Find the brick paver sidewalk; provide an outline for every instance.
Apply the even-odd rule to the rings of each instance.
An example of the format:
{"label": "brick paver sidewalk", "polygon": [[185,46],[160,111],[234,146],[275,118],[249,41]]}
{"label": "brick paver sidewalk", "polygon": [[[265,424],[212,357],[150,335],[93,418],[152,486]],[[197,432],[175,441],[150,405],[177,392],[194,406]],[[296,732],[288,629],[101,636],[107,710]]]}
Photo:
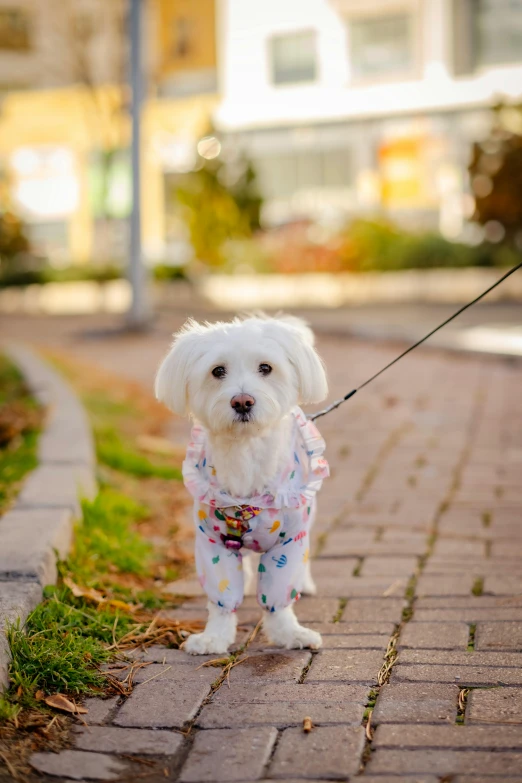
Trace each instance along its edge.
{"label": "brick paver sidewalk", "polygon": [[[87,727],[79,728],[75,749],[34,759],[40,770],[66,779],[215,781],[364,779],[368,783],[396,781],[471,783],[522,780],[522,365],[419,351],[320,423],[333,473],[320,494],[314,571],[320,594],[297,603],[298,617],[322,632],[325,646],[321,652],[268,650],[261,636],[248,645],[246,661],[231,670],[228,683],[215,668],[199,668],[202,662],[175,650],[151,649],[143,657],[154,664],[139,670],[135,690],[125,702],[90,700]],[[326,338],[319,345],[330,372],[332,398],[361,382],[395,354],[394,349]],[[244,639],[260,617],[251,598],[239,612]],[[204,600],[198,597],[185,603],[177,616],[204,616]],[[309,735],[302,732],[303,717],[310,716],[316,726]],[[128,364],[142,343],[126,345]],[[160,344],[156,342],[147,360],[156,362]]]}

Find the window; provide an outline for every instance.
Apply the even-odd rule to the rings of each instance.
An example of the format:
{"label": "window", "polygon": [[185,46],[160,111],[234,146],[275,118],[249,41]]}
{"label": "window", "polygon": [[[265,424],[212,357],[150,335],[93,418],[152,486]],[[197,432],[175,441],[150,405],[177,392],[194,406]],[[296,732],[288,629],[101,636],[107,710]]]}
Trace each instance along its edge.
{"label": "window", "polygon": [[313,189],[337,189],[350,187],[353,183],[353,176],[351,155],[349,150],[345,148],[317,151],[312,150],[293,153],[271,155],[256,159],[255,165],[258,175],[261,189],[265,198],[285,198],[300,190]]}
{"label": "window", "polygon": [[272,39],[270,43],[270,51],[272,74],[272,80],[274,84],[288,84],[314,81],[316,77],[316,38],[314,32],[303,32],[294,34],[278,36]]}
{"label": "window", "polygon": [[0,50],[23,51],[30,48],[30,30],[29,17],[25,10],[13,8],[0,8]]}
{"label": "window", "polygon": [[475,4],[473,16],[475,24],[474,34],[475,44],[475,65],[492,65],[522,61],[522,0],[475,0]]}
{"label": "window", "polygon": [[381,77],[389,75],[405,74],[412,69],[414,62],[413,39],[413,21],[411,15],[404,13],[391,15],[370,17],[361,19],[354,19],[350,24],[350,44],[352,71],[355,78],[364,78]]}

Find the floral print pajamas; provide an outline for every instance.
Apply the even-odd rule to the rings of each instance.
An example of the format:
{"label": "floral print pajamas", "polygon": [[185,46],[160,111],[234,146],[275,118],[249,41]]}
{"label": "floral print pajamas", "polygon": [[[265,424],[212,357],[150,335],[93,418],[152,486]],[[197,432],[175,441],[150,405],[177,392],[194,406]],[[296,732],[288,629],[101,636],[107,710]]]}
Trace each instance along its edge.
{"label": "floral print pajamas", "polygon": [[259,604],[268,611],[273,612],[284,608],[299,598],[310,551],[310,533],[315,515],[316,503],[315,496],[328,472],[328,464],[322,456],[325,444],[315,426],[298,407],[294,409],[293,447],[290,451],[288,463],[270,486],[262,494],[246,498],[233,497],[219,488],[213,467],[206,433],[199,424],[194,427],[183,470],[185,484],[195,499],[194,516],[196,531],[196,568],[201,585],[212,602],[229,611],[235,611],[243,599],[243,573],[241,547],[260,553],[257,596]]}

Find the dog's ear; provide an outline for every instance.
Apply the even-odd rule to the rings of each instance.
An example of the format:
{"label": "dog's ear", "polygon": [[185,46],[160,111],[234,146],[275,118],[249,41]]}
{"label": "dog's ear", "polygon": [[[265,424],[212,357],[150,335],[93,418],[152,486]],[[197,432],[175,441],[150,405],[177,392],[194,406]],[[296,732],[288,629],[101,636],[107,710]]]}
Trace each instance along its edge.
{"label": "dog's ear", "polygon": [[156,376],[154,389],[156,398],[164,404],[175,413],[181,416],[186,415],[188,411],[188,384],[190,369],[196,356],[196,343],[201,334],[205,331],[205,327],[191,319],[174,336],[174,340],[168,353],[160,365]]}
{"label": "dog's ear", "polygon": [[304,322],[297,318],[290,317],[274,319],[272,323],[277,330],[272,333],[273,338],[283,346],[290,362],[293,366],[297,376],[299,399],[300,404],[308,404],[321,402],[327,396],[328,388],[326,375],[323,363],[313,346],[313,333]]}

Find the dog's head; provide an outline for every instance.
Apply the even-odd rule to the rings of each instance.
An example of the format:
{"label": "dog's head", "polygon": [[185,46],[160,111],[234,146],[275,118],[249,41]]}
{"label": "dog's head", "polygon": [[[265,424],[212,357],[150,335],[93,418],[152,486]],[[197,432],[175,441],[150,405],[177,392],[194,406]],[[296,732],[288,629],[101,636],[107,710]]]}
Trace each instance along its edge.
{"label": "dog's head", "polygon": [[318,402],[324,399],[327,393],[326,375],[321,361],[313,346],[313,334],[303,322],[293,317],[270,318],[250,317],[226,323],[201,324],[190,319],[175,336],[170,350],[160,367],[156,378],[155,391],[157,398],[179,415],[189,414],[198,420],[212,433],[231,432],[240,427],[259,432],[273,426],[295,405]]}

